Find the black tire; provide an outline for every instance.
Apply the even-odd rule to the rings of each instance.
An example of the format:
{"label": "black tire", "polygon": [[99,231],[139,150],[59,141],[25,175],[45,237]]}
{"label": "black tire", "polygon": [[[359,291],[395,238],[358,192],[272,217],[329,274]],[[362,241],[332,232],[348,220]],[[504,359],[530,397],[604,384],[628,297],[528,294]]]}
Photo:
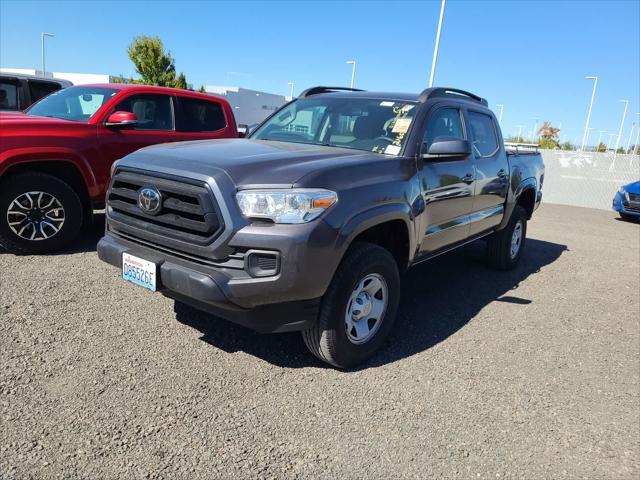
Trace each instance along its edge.
{"label": "black tire", "polygon": [[[527,219],[526,212],[523,207],[516,205],[512,213],[509,222],[505,228],[492,234],[487,240],[487,262],[490,267],[500,270],[511,270],[517,265],[524,251],[526,241]],[[521,240],[516,254],[512,255],[511,248],[514,231],[519,223],[521,226]]]}
{"label": "black tire", "polygon": [[[331,283],[321,302],[318,321],[314,327],[301,333],[307,347],[317,358],[338,368],[347,368],[362,363],[373,355],[382,345],[391,330],[397,311],[400,293],[400,281],[398,267],[394,258],[385,248],[372,244],[358,242],[351,246],[337,270]],[[387,291],[386,309],[378,322],[382,322],[372,331],[371,336],[365,343],[355,344],[349,339],[345,321],[345,315],[350,303],[351,294],[361,281],[371,274],[383,278]]]}
{"label": "black tire", "polygon": [[[62,180],[52,175],[36,172],[15,175],[5,178],[0,183],[0,244],[9,251],[16,254],[38,254],[56,251],[71,244],[78,234],[83,224],[84,215],[82,202],[72,187]],[[64,220],[61,224],[57,222],[50,222],[60,226],[56,233],[49,227],[43,224],[40,236],[46,235],[50,237],[37,240],[31,240],[22,236],[29,236],[31,226],[20,236],[9,226],[9,217],[14,221],[20,220],[21,216],[8,216],[8,211],[14,200],[30,192],[44,192],[46,198],[45,202],[49,202],[49,195],[55,198],[61,206]],[[60,211],[59,207],[54,213],[59,217]],[[11,209],[16,210],[15,206]]]}

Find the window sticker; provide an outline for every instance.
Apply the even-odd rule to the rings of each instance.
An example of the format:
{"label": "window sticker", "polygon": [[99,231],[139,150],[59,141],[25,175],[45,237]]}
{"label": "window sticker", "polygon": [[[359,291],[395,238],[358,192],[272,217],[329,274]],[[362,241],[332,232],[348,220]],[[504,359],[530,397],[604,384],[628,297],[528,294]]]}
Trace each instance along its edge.
{"label": "window sticker", "polygon": [[397,118],[394,125],[392,129],[392,133],[405,133],[407,132],[409,127],[412,120],[412,117],[406,117],[402,118]]}
{"label": "window sticker", "polygon": [[382,101],[380,104],[380,106],[387,107],[393,107],[395,103],[396,102],[390,101]]}
{"label": "window sticker", "polygon": [[397,145],[388,145],[385,150],[384,153],[387,154],[391,154],[396,155],[400,153],[401,147]]}

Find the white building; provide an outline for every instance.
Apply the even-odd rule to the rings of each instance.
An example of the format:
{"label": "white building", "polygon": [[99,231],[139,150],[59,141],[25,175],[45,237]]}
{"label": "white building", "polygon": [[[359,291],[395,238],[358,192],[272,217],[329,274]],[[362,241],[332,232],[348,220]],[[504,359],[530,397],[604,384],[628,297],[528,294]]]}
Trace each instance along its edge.
{"label": "white building", "polygon": [[230,104],[234,110],[234,114],[238,124],[252,124],[259,123],[288,101],[291,99],[284,96],[244,88],[227,86],[205,86],[206,92],[225,98]]}
{"label": "white building", "polygon": [[[111,83],[115,77],[107,74],[75,73],[65,72],[46,72],[46,77],[67,80],[76,85],[100,83]],[[20,74],[42,76],[42,71],[34,69],[16,68],[0,68],[0,73],[11,74]]]}

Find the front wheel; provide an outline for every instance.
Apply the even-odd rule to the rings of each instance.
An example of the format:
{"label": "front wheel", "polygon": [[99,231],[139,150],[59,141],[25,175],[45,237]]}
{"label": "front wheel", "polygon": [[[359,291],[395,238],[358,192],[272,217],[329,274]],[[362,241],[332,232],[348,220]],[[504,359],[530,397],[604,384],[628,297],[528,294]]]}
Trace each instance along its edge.
{"label": "front wheel", "polygon": [[0,244],[12,253],[21,254],[36,254],[54,251],[69,245],[79,232],[83,222],[83,209],[81,201],[72,187],[62,180],[52,175],[36,172],[20,174],[5,178],[0,186]]}
{"label": "front wheel", "polygon": [[377,245],[366,243],[355,243],[347,252],[322,300],[317,325],[302,333],[305,344],[312,353],[321,360],[339,368],[348,368],[363,362],[374,354],[382,345],[391,329],[399,303],[400,283],[398,268],[394,258],[387,250]]}
{"label": "front wheel", "polygon": [[490,267],[500,270],[511,270],[516,266],[522,255],[525,247],[527,226],[527,215],[525,210],[521,206],[516,205],[511,215],[509,222],[506,227],[488,237],[487,244],[487,261]]}
{"label": "front wheel", "polygon": [[619,212],[620,217],[624,220],[629,221],[634,221],[638,218],[631,215],[627,214],[623,212]]}

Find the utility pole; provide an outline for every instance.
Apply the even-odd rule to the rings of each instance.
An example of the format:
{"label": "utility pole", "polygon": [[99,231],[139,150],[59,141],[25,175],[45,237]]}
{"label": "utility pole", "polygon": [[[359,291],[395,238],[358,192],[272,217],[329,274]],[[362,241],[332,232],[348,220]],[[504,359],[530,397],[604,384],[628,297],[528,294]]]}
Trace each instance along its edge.
{"label": "utility pole", "polygon": [[626,116],[628,105],[628,100],[619,100],[625,104],[625,105],[621,122],[616,142],[613,161],[610,167],[610,171],[613,171],[615,167],[615,163],[617,155],[617,152],[621,138],[623,129],[624,123]]}
{"label": "utility pole", "polygon": [[41,32],[41,64],[42,72],[43,76],[46,76],[45,61],[45,37],[54,37],[54,34],[43,32]]}
{"label": "utility pole", "polygon": [[594,81],[593,88],[586,120],[583,138],[582,143],[580,150],[584,151],[585,144],[586,142],[587,130],[589,127],[590,118],[592,110],[594,100],[597,86],[598,78],[597,76],[586,76],[585,79],[593,79]]}
{"label": "utility pole", "polygon": [[352,64],[352,72],[351,79],[350,88],[354,89],[354,81],[355,75],[356,61],[354,60],[350,60],[345,62],[348,64]]}
{"label": "utility pole", "polygon": [[437,62],[442,25],[445,8],[446,0],[441,0],[441,6],[439,19],[438,24],[435,44],[431,70],[429,81],[429,87],[430,89],[433,85],[437,63]]}

